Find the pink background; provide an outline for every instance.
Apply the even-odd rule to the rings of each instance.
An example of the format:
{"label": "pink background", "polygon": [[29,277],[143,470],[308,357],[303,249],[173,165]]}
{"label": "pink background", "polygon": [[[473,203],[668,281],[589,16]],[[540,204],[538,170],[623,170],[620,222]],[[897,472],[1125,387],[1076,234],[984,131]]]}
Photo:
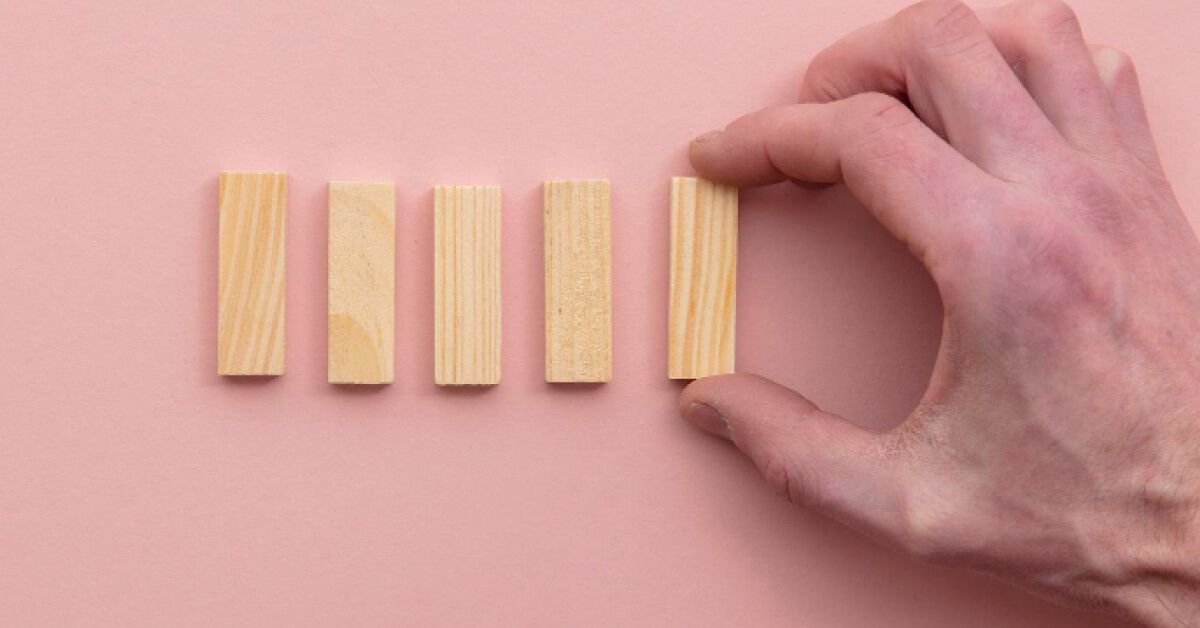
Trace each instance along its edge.
{"label": "pink background", "polygon": [[[307,2],[81,2],[72,7],[42,0],[2,0],[0,21],[0,625],[389,625],[1118,626],[1120,622],[1059,609],[987,578],[918,565],[774,497],[743,457],[679,421],[665,363],[668,176],[688,173],[685,141],[748,110],[794,97],[805,60],[841,33],[898,9],[902,1],[446,2],[436,0]],[[784,186],[743,194],[738,365],[794,385],[828,408],[875,427],[898,422],[920,397],[938,343],[940,307],[933,285],[918,264],[839,189],[816,194]],[[215,377],[216,175],[220,169],[279,169],[290,173],[288,374],[271,382],[228,381]],[[599,388],[552,387],[542,383],[541,180],[554,177],[608,177],[614,185],[615,380]],[[398,382],[389,388],[352,390],[324,384],[326,182],[332,179],[395,180],[398,186]],[[493,390],[442,390],[432,384],[431,186],[436,183],[504,184],[504,383]],[[1200,111],[1200,11],[1191,0],[1144,2],[1077,2],[1092,37],[1130,50],[1140,64],[1168,169],[1194,221],[1200,218],[1200,149],[1195,112]]]}

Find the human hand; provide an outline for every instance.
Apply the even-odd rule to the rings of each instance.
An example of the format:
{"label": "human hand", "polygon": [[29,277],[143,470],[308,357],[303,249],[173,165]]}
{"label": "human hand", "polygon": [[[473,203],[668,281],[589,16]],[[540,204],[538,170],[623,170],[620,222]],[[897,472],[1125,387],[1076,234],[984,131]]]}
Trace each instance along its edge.
{"label": "human hand", "polygon": [[845,38],[815,57],[802,83],[800,104],[767,108],[692,142],[691,161],[702,177],[749,187],[787,180],[843,184],[924,263],[940,290],[945,313],[942,342],[929,387],[913,414],[891,433],[873,433],[824,411],[793,391],[753,375],[728,375],[695,381],[680,396],[683,416],[703,429],[731,439],[786,497],[899,546],[920,559],[991,572],[1071,604],[1126,612],[1157,626],[1200,626],[1200,249],[1165,177],[1150,131],[1133,67],[1127,57],[1111,48],[1089,47],[1069,6],[1049,0],[1028,1],[977,13],[955,0],[929,0]]}

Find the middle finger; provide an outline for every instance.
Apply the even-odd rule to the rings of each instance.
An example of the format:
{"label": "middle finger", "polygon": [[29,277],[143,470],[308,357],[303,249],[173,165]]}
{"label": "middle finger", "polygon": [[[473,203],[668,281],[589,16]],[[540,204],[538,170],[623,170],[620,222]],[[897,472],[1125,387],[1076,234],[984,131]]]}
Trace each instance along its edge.
{"label": "middle finger", "polygon": [[826,102],[865,92],[876,91],[908,99],[917,115],[965,156],[986,171],[1004,180],[1030,180],[1047,160],[1057,160],[1066,143],[1007,64],[974,12],[958,0],[927,0],[904,10],[886,21],[855,32],[816,56],[805,76],[801,92],[801,101]]}

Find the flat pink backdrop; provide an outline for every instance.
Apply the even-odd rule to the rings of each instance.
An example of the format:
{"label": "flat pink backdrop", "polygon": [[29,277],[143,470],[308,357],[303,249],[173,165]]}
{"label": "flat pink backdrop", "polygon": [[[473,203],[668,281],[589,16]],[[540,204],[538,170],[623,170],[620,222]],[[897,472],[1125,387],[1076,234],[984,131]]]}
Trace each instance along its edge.
{"label": "flat pink backdrop", "polygon": [[[623,625],[876,627],[1001,626],[1118,626],[1120,622],[1056,608],[990,579],[918,564],[774,497],[730,446],[689,428],[676,416],[677,385],[665,379],[668,177],[688,173],[686,141],[748,110],[794,98],[805,61],[843,32],[894,12],[902,1],[445,2],[437,1],[242,2],[2,0],[0,24],[0,626],[418,625],[539,626]],[[828,408],[872,426],[894,425],[916,404],[931,369],[940,331],[940,303],[926,272],[841,189],[813,193],[782,186],[743,194],[737,367],[794,385]],[[215,376],[216,176],[220,169],[280,169],[289,173],[287,376],[264,382],[225,381]],[[541,181],[567,177],[607,177],[614,183],[615,380],[598,388],[553,387],[542,383]],[[398,382],[379,391],[330,387],[325,379],[326,182],[332,179],[394,180],[398,187]],[[432,385],[431,186],[438,183],[498,183],[504,186],[504,382],[492,390],[444,390]],[[1200,149],[1195,112],[1200,110],[1200,11],[1192,0],[1137,2],[1077,2],[1091,36],[1131,51],[1139,62],[1167,166],[1194,221],[1200,218]]]}

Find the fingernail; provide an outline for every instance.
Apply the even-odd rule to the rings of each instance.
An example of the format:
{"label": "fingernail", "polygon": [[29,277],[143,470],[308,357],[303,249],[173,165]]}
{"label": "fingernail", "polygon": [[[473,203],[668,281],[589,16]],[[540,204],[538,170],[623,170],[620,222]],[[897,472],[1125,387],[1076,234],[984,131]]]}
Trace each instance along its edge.
{"label": "fingernail", "polygon": [[724,132],[721,130],[714,130],[701,135],[693,140],[694,143],[704,143],[710,141]]}
{"label": "fingernail", "polygon": [[732,439],[731,431],[728,421],[711,407],[700,403],[692,403],[684,410],[684,418],[698,427],[709,433],[728,439]]}

